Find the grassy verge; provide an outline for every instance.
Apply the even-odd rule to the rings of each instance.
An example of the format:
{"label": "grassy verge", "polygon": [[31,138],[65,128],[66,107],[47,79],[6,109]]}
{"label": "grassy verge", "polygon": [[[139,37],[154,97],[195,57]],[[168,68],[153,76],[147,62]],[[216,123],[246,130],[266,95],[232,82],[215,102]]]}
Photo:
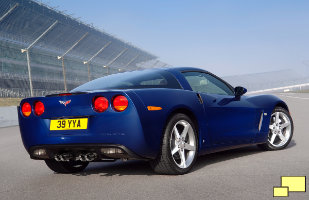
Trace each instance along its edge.
{"label": "grassy verge", "polygon": [[289,93],[309,93],[309,89],[304,89],[306,90],[301,90],[289,91]]}
{"label": "grassy verge", "polygon": [[309,89],[304,90],[298,91],[298,93],[309,93]]}
{"label": "grassy verge", "polygon": [[0,107],[3,106],[18,106],[20,102],[22,99],[23,98],[0,98]]}

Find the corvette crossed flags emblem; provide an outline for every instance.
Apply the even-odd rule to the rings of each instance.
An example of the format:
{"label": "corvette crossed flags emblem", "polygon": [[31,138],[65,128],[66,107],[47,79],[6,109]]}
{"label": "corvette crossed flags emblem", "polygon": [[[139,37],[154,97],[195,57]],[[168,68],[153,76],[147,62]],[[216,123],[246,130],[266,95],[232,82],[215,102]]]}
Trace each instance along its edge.
{"label": "corvette crossed flags emblem", "polygon": [[64,105],[64,106],[68,105],[71,101],[72,100],[65,101],[61,101],[60,99],[59,103]]}

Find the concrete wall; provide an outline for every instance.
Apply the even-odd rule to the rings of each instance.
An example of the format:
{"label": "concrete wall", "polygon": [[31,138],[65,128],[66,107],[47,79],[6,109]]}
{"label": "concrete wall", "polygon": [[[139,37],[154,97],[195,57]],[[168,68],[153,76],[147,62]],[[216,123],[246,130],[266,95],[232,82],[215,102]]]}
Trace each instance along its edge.
{"label": "concrete wall", "polygon": [[13,126],[19,125],[18,124],[17,107],[15,106],[11,106],[7,107],[0,107],[0,127],[4,127]]}

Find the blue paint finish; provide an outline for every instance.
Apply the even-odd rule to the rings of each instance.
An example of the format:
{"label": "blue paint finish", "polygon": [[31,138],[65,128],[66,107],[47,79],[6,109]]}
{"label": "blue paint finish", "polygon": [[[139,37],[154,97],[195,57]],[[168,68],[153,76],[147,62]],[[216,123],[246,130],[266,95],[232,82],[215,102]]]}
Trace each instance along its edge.
{"label": "blue paint finish", "polygon": [[247,101],[247,97],[243,96],[240,100],[236,99],[234,96],[220,95],[212,95],[202,94],[204,101],[207,120],[207,125],[211,138],[212,144],[216,146],[224,144],[229,145],[235,145],[250,144],[254,139],[254,137],[258,128],[259,117],[260,115],[259,109],[253,104]]}
{"label": "blue paint finish", "polygon": [[250,98],[248,98],[248,100],[259,108],[265,113],[267,113],[266,117],[264,114],[263,119],[263,121],[262,126],[260,132],[259,132],[256,134],[255,143],[262,143],[266,141],[267,141],[267,137],[269,129],[269,124],[271,115],[274,108],[279,105],[284,105],[284,107],[288,109],[288,107],[284,101],[277,97],[272,95],[258,95],[254,96],[250,96]]}
{"label": "blue paint finish", "polygon": [[[25,101],[29,102],[32,106],[35,101],[39,100],[43,102],[45,106],[45,111],[43,115],[39,117],[35,116],[32,111],[31,117],[26,118],[19,113],[19,121],[22,138],[24,145],[27,150],[32,146],[48,144],[74,144],[91,143],[120,144],[125,146],[135,152],[139,152],[139,155],[146,157],[154,153],[149,151],[146,143],[139,117],[134,104],[126,94],[122,92],[97,92],[88,94],[59,97],[33,98],[25,99],[21,102],[21,106]],[[128,108],[122,112],[117,112],[112,109],[111,106],[103,113],[97,113],[92,108],[92,98],[99,95],[106,97],[111,102],[112,97],[121,94],[127,96],[129,103]],[[83,117],[88,118],[88,130],[69,130],[49,131],[50,119],[59,118],[74,118],[77,117]],[[71,98],[71,103],[66,106],[59,103],[59,100],[67,100]]]}
{"label": "blue paint finish", "polygon": [[[271,113],[275,106],[279,104],[286,105],[283,101],[276,97],[270,95],[248,96],[242,96],[239,100],[233,96],[223,95],[205,94],[201,93],[202,103],[199,99],[197,93],[193,91],[181,72],[184,71],[196,71],[207,72],[196,68],[170,68],[166,69],[152,69],[152,71],[165,71],[170,73],[181,85],[182,89],[162,88],[154,88],[115,90],[88,91],[84,94],[66,96],[40,97],[23,99],[21,103],[28,102],[33,106],[36,101],[42,101],[45,106],[45,112],[39,117],[34,115],[33,111],[29,117],[24,117],[19,107],[19,121],[21,134],[24,145],[27,150],[33,146],[52,144],[117,144],[125,146],[133,152],[140,156],[148,158],[155,158],[160,150],[163,133],[168,119],[176,110],[181,109],[190,112],[196,120],[198,133],[199,145],[199,154],[202,154],[222,149],[229,147],[249,144],[262,143],[267,141],[268,129]],[[75,118],[77,117],[84,117],[88,118],[88,130],[49,131],[50,119],[69,118]],[[104,96],[109,100],[110,106],[105,112],[100,113],[95,112],[92,107],[92,99],[97,96]],[[129,102],[128,108],[123,112],[116,112],[111,105],[112,98],[117,95],[122,95],[126,96]],[[162,107],[162,110],[154,111],[148,111],[146,106],[157,106]],[[267,115],[263,115],[263,122],[260,132],[258,129],[261,113],[267,113]],[[66,107],[58,101],[66,101],[72,100]]]}
{"label": "blue paint finish", "polygon": [[200,126],[198,127],[199,133],[203,134],[207,132],[204,127],[204,116],[203,107],[200,103],[195,92],[182,90],[170,89],[146,89],[142,90],[136,90],[135,93],[142,99],[145,106],[159,106],[163,108],[162,110],[158,111],[149,111],[143,112],[143,110],[138,111],[142,115],[141,120],[145,131],[148,138],[151,146],[153,146],[154,150],[158,152],[160,147],[162,135],[165,126],[168,118],[173,111],[182,108],[186,109],[194,114]]}

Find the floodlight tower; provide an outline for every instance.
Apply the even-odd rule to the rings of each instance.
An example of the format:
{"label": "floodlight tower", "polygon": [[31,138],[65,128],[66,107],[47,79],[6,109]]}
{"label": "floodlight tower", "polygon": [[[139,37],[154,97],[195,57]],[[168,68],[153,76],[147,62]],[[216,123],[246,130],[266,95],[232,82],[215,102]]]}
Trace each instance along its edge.
{"label": "floodlight tower", "polygon": [[89,64],[93,58],[94,58],[100,53],[113,42],[110,41],[107,43],[97,52],[87,61],[84,61],[83,64],[87,64],[88,68],[88,79],[90,82],[90,64]]}
{"label": "floodlight tower", "polygon": [[[107,76],[109,73],[109,66],[115,62],[118,58],[128,50],[128,48],[124,48],[117,56],[108,63],[102,67],[107,68]],[[121,69],[118,69],[118,71],[121,71]]]}
{"label": "floodlight tower", "polygon": [[125,65],[124,66],[123,68],[126,68],[127,67],[132,63],[138,58],[140,54],[139,54],[134,57]]}
{"label": "floodlight tower", "polygon": [[51,25],[38,37],[26,48],[25,49],[21,49],[22,54],[23,53],[26,52],[27,59],[28,73],[29,77],[30,93],[31,97],[33,96],[33,92],[32,79],[31,73],[30,58],[29,51],[32,47],[34,45],[55,26],[58,22],[58,20],[57,20]]}
{"label": "floodlight tower", "polygon": [[0,17],[0,22],[14,10],[19,4],[17,2],[15,5],[8,10],[5,14]]}
{"label": "floodlight tower", "polygon": [[64,85],[64,89],[66,93],[67,91],[66,75],[66,73],[64,63],[64,56],[68,53],[76,46],[87,36],[88,32],[86,33],[76,42],[62,55],[61,56],[57,56],[58,60],[61,59],[62,61],[62,69],[63,73]]}

